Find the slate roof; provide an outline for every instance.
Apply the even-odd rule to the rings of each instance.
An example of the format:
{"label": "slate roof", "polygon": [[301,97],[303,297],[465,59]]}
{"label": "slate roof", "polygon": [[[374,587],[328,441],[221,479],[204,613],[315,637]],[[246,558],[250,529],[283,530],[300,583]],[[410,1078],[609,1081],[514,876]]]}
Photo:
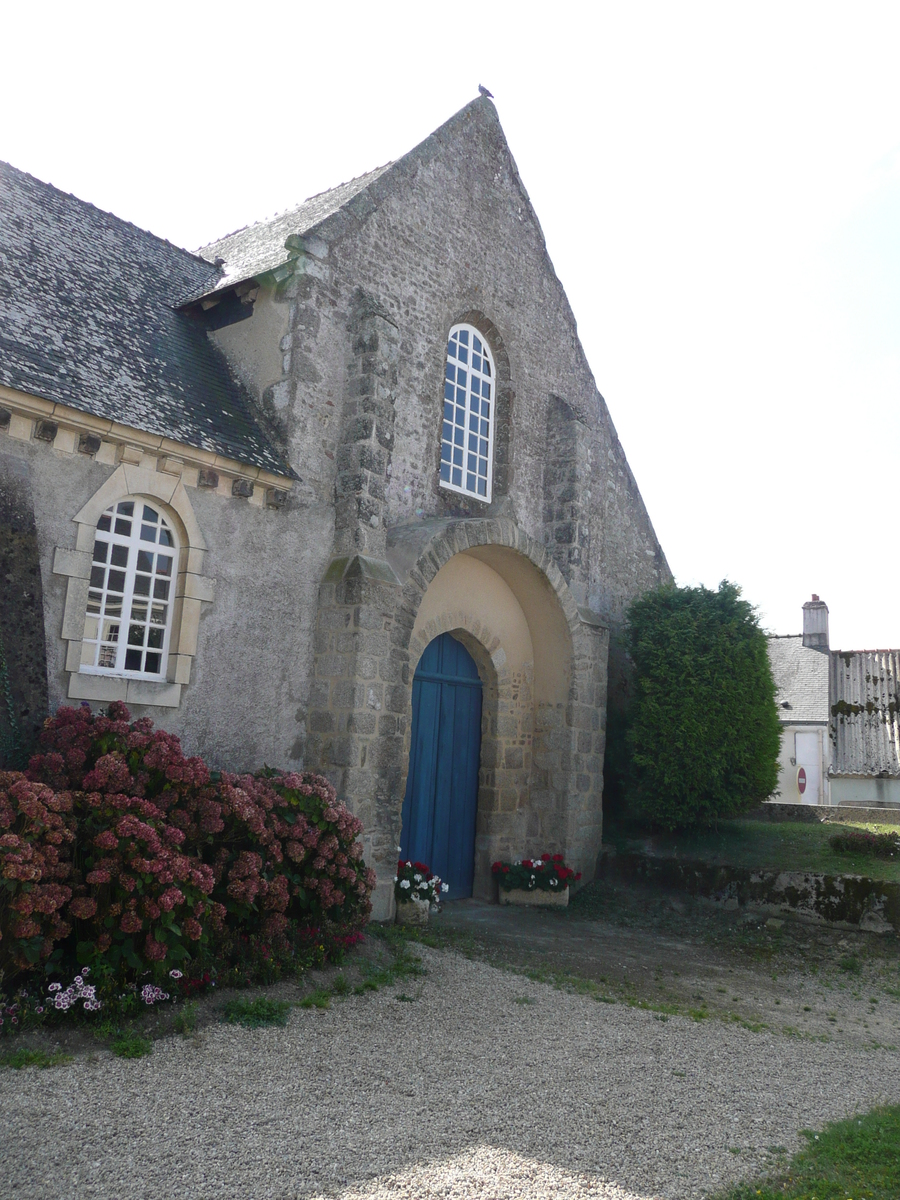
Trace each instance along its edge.
{"label": "slate roof", "polygon": [[833,749],[831,774],[875,777],[900,776],[900,650],[877,650],[853,652],[834,651],[831,655],[831,733]]}
{"label": "slate roof", "polygon": [[293,209],[236,231],[201,248],[197,253],[211,263],[223,258],[224,262],[215,281],[186,294],[182,303],[188,303],[273,270],[291,258],[284,245],[290,235],[303,235],[340,209],[388,170],[394,164],[388,163],[352,180],[308,199]]}
{"label": "slate roof", "polygon": [[192,254],[6,164],[0,162],[0,384],[135,428],[287,476],[291,470],[254,418],[247,396],[229,372],[224,358],[207,338],[201,317],[175,311],[172,306],[183,294],[209,287],[219,274],[213,266]]}
{"label": "slate roof", "polygon": [[829,716],[829,654],[802,646],[802,635],[770,637],[768,641],[769,658],[776,687],[776,700],[779,716],[783,724],[827,723]]}

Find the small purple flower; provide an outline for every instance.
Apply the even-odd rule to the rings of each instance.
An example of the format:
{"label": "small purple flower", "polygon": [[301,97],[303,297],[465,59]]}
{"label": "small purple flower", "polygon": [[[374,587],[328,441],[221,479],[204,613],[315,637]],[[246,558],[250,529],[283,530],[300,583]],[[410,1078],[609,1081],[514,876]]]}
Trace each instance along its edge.
{"label": "small purple flower", "polygon": [[44,1010],[42,1006],[37,1006],[35,1010],[37,1014],[43,1014]]}
{"label": "small purple flower", "polygon": [[174,969],[169,972],[170,977],[176,980],[183,978],[183,974],[179,969]]}
{"label": "small purple flower", "polygon": [[55,992],[61,990],[61,983],[55,982],[50,984],[48,990],[51,992]]}
{"label": "small purple flower", "polygon": [[90,967],[82,968],[82,972],[81,972],[83,976],[87,976],[90,972]]}

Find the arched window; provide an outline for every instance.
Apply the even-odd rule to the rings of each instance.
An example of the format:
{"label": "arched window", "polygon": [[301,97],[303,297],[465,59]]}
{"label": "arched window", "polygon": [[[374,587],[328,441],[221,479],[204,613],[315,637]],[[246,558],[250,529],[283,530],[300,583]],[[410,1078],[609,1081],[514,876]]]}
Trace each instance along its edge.
{"label": "arched window", "polygon": [[491,499],[493,444],[493,413],[495,374],[493,359],[482,335],[472,325],[460,324],[451,328],[448,342],[445,375],[440,480],[443,487],[486,501]]}
{"label": "arched window", "polygon": [[174,586],[178,571],[178,547],[174,528],[156,506],[138,498],[128,498],[113,505],[99,518],[94,544],[82,649],[81,672],[156,680],[165,678],[172,620]]}

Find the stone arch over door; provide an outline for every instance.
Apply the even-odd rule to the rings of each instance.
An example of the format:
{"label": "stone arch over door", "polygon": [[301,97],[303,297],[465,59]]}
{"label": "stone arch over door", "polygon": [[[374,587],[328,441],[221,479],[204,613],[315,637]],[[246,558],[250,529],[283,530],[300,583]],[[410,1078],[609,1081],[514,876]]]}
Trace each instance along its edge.
{"label": "stone arch over door", "polygon": [[[394,569],[406,576],[395,641],[406,644],[410,678],[426,645],[440,633],[451,632],[468,646],[483,678],[482,754],[476,836],[474,895],[488,899],[493,893],[490,865],[496,858],[560,850],[588,877],[592,874],[602,830],[601,804],[605,714],[607,637],[605,629],[579,608],[547,551],[509,520],[441,523],[410,564],[408,534],[394,533]],[[408,764],[408,727],[402,762]],[[412,617],[407,641],[403,632]]]}
{"label": "stone arch over door", "polygon": [[602,832],[602,772],[605,726],[608,632],[593,615],[579,608],[549,552],[509,519],[438,519],[388,530],[387,559],[334,559],[320,586],[315,665],[308,712],[307,766],[323,770],[364,825],[365,853],[379,876],[373,910],[376,919],[388,919],[393,909],[393,885],[409,754],[413,674],[427,643],[440,633],[451,632],[472,652],[485,686],[477,823],[474,895],[491,896],[490,862],[497,857],[559,850],[588,879],[592,876]]}

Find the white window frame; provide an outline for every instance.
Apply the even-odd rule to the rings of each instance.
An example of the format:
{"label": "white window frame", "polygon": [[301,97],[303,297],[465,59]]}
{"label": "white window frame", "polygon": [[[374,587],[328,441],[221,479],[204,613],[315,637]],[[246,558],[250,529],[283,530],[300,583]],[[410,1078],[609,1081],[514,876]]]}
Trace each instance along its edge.
{"label": "white window frame", "polygon": [[[123,498],[107,509],[98,522],[92,553],[92,570],[79,673],[158,681],[166,680],[177,581],[180,567],[180,548],[176,530],[160,504],[139,496]],[[139,652],[143,663],[150,654],[159,654],[157,671],[126,666],[129,652]],[[115,664],[100,665],[98,658],[115,646]],[[144,646],[145,642],[159,629],[163,633],[158,647]],[[154,597],[158,608],[163,606],[164,622],[153,622]],[[141,631],[142,640],[139,646],[132,645],[131,639],[134,628]],[[141,587],[146,587],[145,617],[139,614],[142,604]],[[110,597],[106,587],[113,579],[119,584]],[[115,629],[115,637],[108,639],[102,636],[110,628]]]}
{"label": "white window frame", "polygon": [[[449,330],[445,360],[444,387],[442,407],[441,465],[439,469],[439,487],[486,503],[491,502],[497,391],[496,367],[493,356],[483,333],[468,323],[458,323]],[[475,339],[479,342],[482,361],[486,360],[489,370],[472,369],[472,356],[477,353]],[[472,439],[476,438],[476,471],[469,471]],[[479,406],[477,417],[473,405],[473,382],[477,382],[480,395],[476,396]],[[486,473],[481,477],[477,468],[477,458],[486,459]],[[477,490],[478,478],[484,478],[485,490],[483,494]],[[460,470],[461,484],[453,483],[454,470]],[[467,486],[467,477],[474,475],[476,485],[474,489]],[[487,441],[487,455],[481,454],[481,444]],[[465,349],[465,361],[461,363],[458,352]],[[482,391],[486,382],[490,394],[485,398]],[[459,424],[460,408],[464,414],[464,425]],[[485,418],[487,422],[487,438],[482,431]],[[459,369],[464,371],[464,382],[460,383]],[[461,448],[462,463],[455,461]],[[488,405],[486,418],[483,410],[485,399]],[[465,343],[458,337],[461,333],[466,335]],[[457,441],[462,431],[462,447]],[[473,429],[474,421],[478,421],[478,430]],[[450,478],[444,478],[445,470]],[[449,449],[450,458],[445,457]]]}

